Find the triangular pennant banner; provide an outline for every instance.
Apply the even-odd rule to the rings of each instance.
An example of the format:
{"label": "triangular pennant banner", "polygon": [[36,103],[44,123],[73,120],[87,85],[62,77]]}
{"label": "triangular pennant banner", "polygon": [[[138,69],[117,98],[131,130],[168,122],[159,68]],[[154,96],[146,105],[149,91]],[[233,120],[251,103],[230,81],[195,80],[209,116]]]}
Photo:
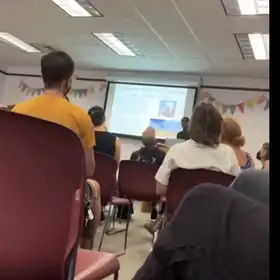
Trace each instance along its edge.
{"label": "triangular pennant banner", "polygon": [[243,101],[241,104],[240,102],[237,106],[241,113],[244,113],[244,106],[245,108],[244,104],[245,105]]}
{"label": "triangular pennant banner", "polygon": [[269,104],[269,100],[267,100],[264,108],[264,111],[268,110],[270,105]]}
{"label": "triangular pennant banner", "polygon": [[253,98],[252,98],[248,100],[247,101],[247,106],[251,109],[253,109],[255,105]]}
{"label": "triangular pennant banner", "polygon": [[261,95],[258,100],[257,103],[257,104],[261,104],[267,101],[267,97],[265,95]]}
{"label": "triangular pennant banner", "polygon": [[229,108],[229,106],[224,104],[223,105],[222,103],[221,108],[223,114],[226,113]]}
{"label": "triangular pennant banner", "polygon": [[229,105],[229,109],[232,115],[234,114],[236,109],[236,105]]}

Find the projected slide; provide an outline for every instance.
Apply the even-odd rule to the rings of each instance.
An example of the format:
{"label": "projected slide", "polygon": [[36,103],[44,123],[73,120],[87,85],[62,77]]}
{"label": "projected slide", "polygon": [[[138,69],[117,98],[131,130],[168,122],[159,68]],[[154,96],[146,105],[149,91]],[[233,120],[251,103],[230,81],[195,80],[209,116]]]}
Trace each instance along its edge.
{"label": "projected slide", "polygon": [[123,84],[110,84],[108,99],[106,107],[107,125],[110,132],[126,135],[140,136],[145,129],[150,126],[156,129],[157,138],[175,138],[177,133],[181,130],[180,120],[184,116],[191,116],[195,95],[195,89],[191,88],[154,86],[146,85]]}

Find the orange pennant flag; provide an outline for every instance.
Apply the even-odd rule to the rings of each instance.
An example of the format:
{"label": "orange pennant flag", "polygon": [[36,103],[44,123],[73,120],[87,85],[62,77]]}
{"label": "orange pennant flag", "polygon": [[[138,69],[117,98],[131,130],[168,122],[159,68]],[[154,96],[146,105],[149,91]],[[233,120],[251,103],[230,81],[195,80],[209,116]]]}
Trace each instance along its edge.
{"label": "orange pennant flag", "polygon": [[265,95],[261,95],[258,100],[257,103],[257,104],[261,104],[267,101],[267,97]]}

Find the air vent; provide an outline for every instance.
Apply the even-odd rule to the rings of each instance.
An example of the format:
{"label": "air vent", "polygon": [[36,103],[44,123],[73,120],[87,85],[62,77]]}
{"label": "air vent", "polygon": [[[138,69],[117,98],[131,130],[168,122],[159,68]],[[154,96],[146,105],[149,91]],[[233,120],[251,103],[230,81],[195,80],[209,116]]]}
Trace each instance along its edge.
{"label": "air vent", "polygon": [[249,39],[248,34],[236,34],[235,36],[238,44],[240,48],[242,55],[244,59],[255,59],[253,50]]}
{"label": "air vent", "polygon": [[48,45],[43,44],[39,43],[34,43],[30,44],[30,45],[37,49],[42,53],[46,54],[53,51],[56,51],[56,49]]}

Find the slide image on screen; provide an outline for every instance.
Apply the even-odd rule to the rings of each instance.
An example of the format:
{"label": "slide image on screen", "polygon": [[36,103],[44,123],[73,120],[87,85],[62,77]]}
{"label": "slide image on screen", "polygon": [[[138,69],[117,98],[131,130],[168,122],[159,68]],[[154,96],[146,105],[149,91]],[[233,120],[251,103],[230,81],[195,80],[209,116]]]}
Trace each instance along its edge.
{"label": "slide image on screen", "polygon": [[157,138],[176,138],[177,133],[181,130],[181,118],[185,116],[190,117],[192,114],[194,104],[196,88],[178,87],[130,84],[114,83],[110,83],[106,107],[107,128],[110,132],[122,135],[141,136],[144,130],[150,126],[155,128]]}
{"label": "slide image on screen", "polygon": [[175,101],[165,100],[161,100],[159,104],[159,116],[161,116],[171,118],[175,116],[176,106],[177,102]]}

